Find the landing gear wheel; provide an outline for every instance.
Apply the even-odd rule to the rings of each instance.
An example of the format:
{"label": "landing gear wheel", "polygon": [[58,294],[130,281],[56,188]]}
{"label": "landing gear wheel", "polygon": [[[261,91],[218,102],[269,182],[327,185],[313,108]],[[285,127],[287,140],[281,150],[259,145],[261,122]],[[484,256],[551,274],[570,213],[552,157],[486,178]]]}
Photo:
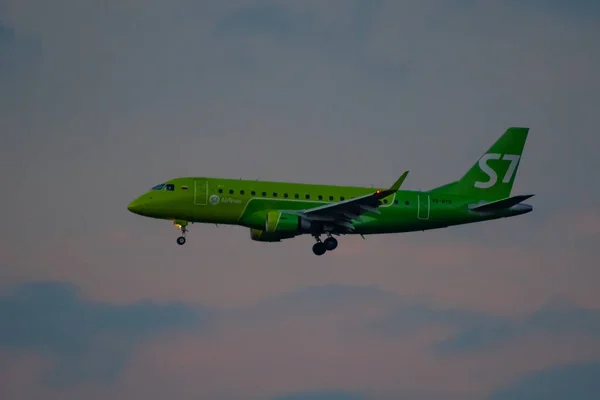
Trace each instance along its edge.
{"label": "landing gear wheel", "polygon": [[331,251],[337,248],[338,244],[338,242],[335,238],[330,236],[331,237],[326,238],[323,243],[324,243],[326,250]]}
{"label": "landing gear wheel", "polygon": [[327,250],[327,249],[324,243],[319,241],[320,242],[318,242],[314,244],[312,249],[314,254],[318,256],[320,256],[324,254]]}
{"label": "landing gear wheel", "polygon": [[173,225],[177,227],[180,231],[181,232],[181,236],[177,238],[177,243],[178,245],[182,245],[186,243],[186,239],[185,237],[186,235],[188,222],[187,221],[179,220],[175,220],[174,222],[173,220]]}

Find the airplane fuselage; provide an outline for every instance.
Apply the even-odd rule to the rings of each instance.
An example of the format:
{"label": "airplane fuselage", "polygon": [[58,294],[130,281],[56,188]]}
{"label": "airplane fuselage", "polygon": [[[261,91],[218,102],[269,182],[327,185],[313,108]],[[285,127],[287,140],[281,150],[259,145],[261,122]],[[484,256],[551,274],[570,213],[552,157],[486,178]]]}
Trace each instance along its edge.
{"label": "airplane fuselage", "polygon": [[[293,210],[298,211],[366,195],[379,189],[362,187],[317,185],[293,183],[213,178],[189,177],[170,180],[164,185],[173,185],[173,190],[152,190],[132,202],[129,207],[131,211],[144,216],[161,219],[186,221],[194,223],[204,223],[236,225],[259,230],[265,228],[265,215],[268,210]],[[531,211],[531,207],[522,204],[492,213],[482,213],[471,211],[468,206],[478,203],[477,199],[470,199],[458,195],[406,190],[401,190],[383,199],[378,213],[366,213],[359,222],[354,223],[355,230],[347,234],[364,234],[397,233],[426,230],[519,215]]]}

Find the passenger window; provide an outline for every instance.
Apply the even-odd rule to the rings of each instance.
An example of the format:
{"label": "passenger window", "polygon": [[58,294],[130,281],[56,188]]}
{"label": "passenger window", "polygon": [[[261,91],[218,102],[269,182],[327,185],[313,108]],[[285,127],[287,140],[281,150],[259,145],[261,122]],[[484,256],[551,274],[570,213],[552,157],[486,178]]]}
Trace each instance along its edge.
{"label": "passenger window", "polygon": [[297,199],[299,199],[299,194],[297,193],[293,196]]}
{"label": "passenger window", "polygon": [[174,191],[174,184],[167,184],[166,186],[166,190],[169,191]]}
{"label": "passenger window", "polygon": [[388,200],[386,199],[384,199],[384,203],[387,204],[388,204]]}
{"label": "passenger window", "polygon": [[394,204],[398,205],[396,204],[398,204],[398,200],[394,200]]}
{"label": "passenger window", "polygon": [[306,194],[305,197],[306,199],[310,199],[310,195],[308,194]]}
{"label": "passenger window", "polygon": [[340,196],[340,201],[344,201],[345,199],[345,197],[344,196]]}
{"label": "passenger window", "polygon": [[230,189],[229,192],[229,194],[233,194],[234,192],[234,190]]}
{"label": "passenger window", "polygon": [[409,200],[408,202],[407,200],[405,203],[406,206],[409,206],[410,204]]}
{"label": "passenger window", "polygon": [[275,191],[273,194],[273,197],[277,197],[277,193]]}
{"label": "passenger window", "polygon": [[251,195],[254,196],[255,196],[256,192],[255,191],[251,191]]}
{"label": "passenger window", "polygon": [[240,190],[240,195],[244,195],[245,193],[245,191],[244,190]]}
{"label": "passenger window", "polygon": [[323,198],[322,194],[321,196],[320,194],[318,197],[318,200],[322,200]]}
{"label": "passenger window", "polygon": [[329,196],[329,200],[332,201],[334,200],[334,197],[333,196]]}
{"label": "passenger window", "polygon": [[218,191],[219,194],[223,193],[223,189],[219,188]]}
{"label": "passenger window", "polygon": [[266,192],[262,192],[262,196],[265,197],[267,196],[267,193]]}
{"label": "passenger window", "polygon": [[288,194],[286,193],[284,193],[284,197],[287,198],[288,198]]}

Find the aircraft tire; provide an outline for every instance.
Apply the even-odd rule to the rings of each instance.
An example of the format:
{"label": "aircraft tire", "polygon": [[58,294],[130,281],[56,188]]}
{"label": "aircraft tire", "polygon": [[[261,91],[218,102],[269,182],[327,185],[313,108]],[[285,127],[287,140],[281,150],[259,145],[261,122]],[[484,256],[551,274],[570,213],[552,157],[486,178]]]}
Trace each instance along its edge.
{"label": "aircraft tire", "polygon": [[312,249],[314,254],[318,256],[320,256],[324,254],[327,250],[325,244],[322,242],[318,242],[314,244]]}
{"label": "aircraft tire", "polygon": [[181,245],[185,244],[186,240],[187,239],[183,236],[181,236],[177,238],[177,244]]}
{"label": "aircraft tire", "polygon": [[325,239],[323,243],[324,243],[326,250],[331,251],[337,248],[338,244],[338,241],[333,237],[329,237]]}

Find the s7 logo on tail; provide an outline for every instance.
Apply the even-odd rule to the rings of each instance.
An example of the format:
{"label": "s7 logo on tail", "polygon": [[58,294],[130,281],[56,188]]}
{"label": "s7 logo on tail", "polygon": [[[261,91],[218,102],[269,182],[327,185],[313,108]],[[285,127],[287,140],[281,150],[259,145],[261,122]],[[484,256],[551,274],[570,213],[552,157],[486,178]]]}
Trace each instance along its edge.
{"label": "s7 logo on tail", "polygon": [[487,189],[493,187],[497,182],[498,177],[496,171],[487,164],[489,160],[500,160],[500,159],[511,162],[502,181],[504,183],[510,182],[514,175],[521,156],[519,155],[510,154],[488,153],[483,156],[479,161],[479,166],[481,169],[489,178],[488,182],[481,182],[479,181],[475,182],[474,186],[481,189]]}

